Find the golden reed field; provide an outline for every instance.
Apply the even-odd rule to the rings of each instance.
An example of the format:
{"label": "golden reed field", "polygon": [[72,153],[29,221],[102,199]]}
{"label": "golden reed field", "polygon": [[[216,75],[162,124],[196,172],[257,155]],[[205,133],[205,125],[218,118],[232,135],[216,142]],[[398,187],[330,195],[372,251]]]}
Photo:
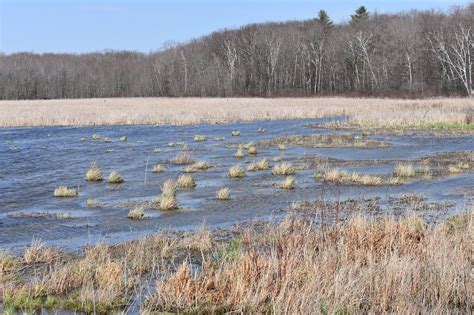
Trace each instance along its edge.
{"label": "golden reed field", "polygon": [[377,126],[416,126],[420,124],[461,124],[470,123],[474,106],[474,99],[462,98],[443,98],[416,100],[329,97],[327,98],[165,98],[119,98],[97,99],[45,100],[0,101],[0,126],[4,127],[65,125],[72,126],[97,125],[169,124],[178,125],[206,123],[226,123],[240,121],[279,119],[314,118],[338,115],[350,115],[350,123]]}

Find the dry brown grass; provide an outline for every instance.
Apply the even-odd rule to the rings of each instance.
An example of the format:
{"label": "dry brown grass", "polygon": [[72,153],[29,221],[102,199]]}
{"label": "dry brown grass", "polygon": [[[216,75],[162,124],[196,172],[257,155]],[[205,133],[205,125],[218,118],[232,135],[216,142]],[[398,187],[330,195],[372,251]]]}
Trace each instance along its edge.
{"label": "dry brown grass", "polygon": [[53,193],[54,197],[77,197],[79,194],[77,190],[72,188],[68,188],[67,186],[61,186],[57,188],[56,188]]}
{"label": "dry brown grass", "polygon": [[230,167],[228,172],[228,176],[231,178],[240,178],[245,176],[245,170],[239,165],[235,165],[231,167]]}
{"label": "dry brown grass", "polygon": [[146,218],[144,210],[142,207],[136,207],[132,209],[131,209],[128,214],[127,216],[129,219],[136,220],[143,220]]}
{"label": "dry brown grass", "polygon": [[230,198],[230,194],[231,192],[229,188],[225,187],[224,187],[217,190],[216,195],[216,199],[221,200],[229,200]]}
{"label": "dry brown grass", "polygon": [[66,256],[58,252],[52,253],[41,243],[33,244],[27,258],[16,262],[14,258],[3,255],[7,268],[21,263],[23,268],[3,271],[15,275],[5,282],[4,303],[6,307],[15,306],[25,311],[47,305],[74,311],[92,313],[110,313],[127,307],[145,289],[156,280],[155,294],[142,301],[140,312],[205,313],[273,313],[278,314],[417,313],[470,313],[473,305],[472,260],[472,232],[474,228],[472,209],[468,214],[457,216],[435,226],[426,225],[419,217],[413,216],[396,220],[389,217],[373,220],[356,215],[343,223],[323,228],[309,217],[290,213],[284,221],[246,227],[235,231],[230,239],[222,236],[222,230],[212,232],[202,227],[198,232],[179,234],[165,232],[139,240],[115,245],[98,245],[86,248],[82,254]]}
{"label": "dry brown grass", "polygon": [[174,124],[178,125],[204,123],[226,123],[240,121],[326,117],[344,114],[351,116],[351,122],[363,125],[393,126],[408,125],[417,125],[425,123],[464,123],[469,109],[474,106],[474,100],[465,98],[444,98],[417,100],[378,99],[330,97],[326,98],[279,98],[275,99],[247,98],[130,98],[60,100],[0,101],[0,126],[6,127],[21,126],[82,125],[147,124]]}
{"label": "dry brown grass", "polygon": [[157,292],[150,305],[153,310],[211,313],[240,312],[259,313],[292,314],[407,313],[469,313],[472,307],[474,290],[471,275],[471,237],[465,237],[472,233],[473,225],[472,218],[451,229],[445,223],[430,229],[419,217],[410,217],[397,220],[386,218],[380,221],[371,221],[358,216],[343,225],[322,231],[312,223],[302,219],[288,219],[277,225],[270,225],[259,231],[250,230],[243,233],[240,250],[223,256],[220,260],[204,264],[200,273],[191,272],[191,263],[186,261],[164,281],[157,282]]}
{"label": "dry brown grass", "polygon": [[252,163],[248,165],[247,170],[250,171],[266,170],[270,167],[269,163],[267,159],[263,159]]}
{"label": "dry brown grass", "polygon": [[95,161],[93,162],[92,162],[86,174],[86,178],[85,176],[86,181],[101,181],[103,180],[103,176],[101,170],[96,161]]}
{"label": "dry brown grass", "polygon": [[409,163],[397,163],[394,168],[394,175],[401,178],[414,177],[415,175],[415,170],[413,164]]}
{"label": "dry brown grass", "polygon": [[161,173],[165,171],[166,170],[164,166],[162,164],[158,164],[154,166],[152,171],[155,173]]}
{"label": "dry brown grass", "polygon": [[354,172],[350,174],[345,171],[335,168],[333,169],[321,167],[323,168],[315,173],[315,178],[337,183],[344,184],[356,184],[370,186],[378,186],[384,184],[400,184],[401,182],[397,180],[397,181],[391,179],[385,182],[384,179],[378,176],[365,174],[361,174]]}
{"label": "dry brown grass", "polygon": [[182,175],[178,178],[177,183],[178,187],[184,189],[191,189],[196,187],[196,183],[193,176],[189,175]]}
{"label": "dry brown grass", "polygon": [[295,185],[295,178],[292,176],[287,176],[284,180],[279,183],[278,187],[282,189],[286,189],[289,190],[294,189]]}
{"label": "dry brown grass", "polygon": [[296,172],[296,168],[290,163],[284,162],[274,166],[272,169],[272,174],[277,175],[292,175]]}
{"label": "dry brown grass", "polygon": [[180,153],[171,161],[173,164],[182,165],[191,164],[195,162],[193,158],[189,155],[185,153]]}
{"label": "dry brown grass", "polygon": [[123,183],[124,181],[124,180],[120,173],[114,170],[109,174],[108,181],[108,182],[112,184],[116,184]]}

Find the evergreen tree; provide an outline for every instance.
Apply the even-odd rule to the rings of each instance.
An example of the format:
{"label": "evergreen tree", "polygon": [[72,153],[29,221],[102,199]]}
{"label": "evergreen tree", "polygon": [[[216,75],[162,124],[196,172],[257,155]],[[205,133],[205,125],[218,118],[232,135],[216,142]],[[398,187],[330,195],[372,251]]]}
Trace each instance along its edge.
{"label": "evergreen tree", "polygon": [[325,10],[321,10],[318,12],[318,16],[316,19],[323,27],[328,29],[333,27],[333,22]]}
{"label": "evergreen tree", "polygon": [[354,15],[351,15],[352,21],[351,19],[351,24],[360,24],[367,21],[369,17],[369,14],[365,6],[361,6],[356,10]]}

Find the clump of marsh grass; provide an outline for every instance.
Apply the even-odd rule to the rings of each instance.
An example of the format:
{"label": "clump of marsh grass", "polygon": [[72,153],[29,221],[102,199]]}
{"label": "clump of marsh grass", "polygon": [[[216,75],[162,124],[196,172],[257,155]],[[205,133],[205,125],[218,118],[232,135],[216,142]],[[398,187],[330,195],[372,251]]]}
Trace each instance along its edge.
{"label": "clump of marsh grass", "polygon": [[278,149],[281,150],[286,150],[287,149],[285,144],[278,144]]}
{"label": "clump of marsh grass", "polygon": [[54,197],[77,197],[79,194],[77,190],[72,188],[68,188],[67,186],[61,186],[57,188],[56,188],[53,193]]}
{"label": "clump of marsh grass", "polygon": [[171,161],[173,164],[182,165],[191,164],[195,162],[193,158],[187,154],[185,153],[180,153]]}
{"label": "clump of marsh grass", "polygon": [[295,178],[292,176],[287,176],[281,183],[280,181],[279,188],[283,189],[287,189],[289,190],[294,189],[295,185]]}
{"label": "clump of marsh grass", "polygon": [[470,167],[468,163],[460,162],[461,163],[456,163],[458,164],[448,166],[448,172],[452,174],[454,174],[461,173],[470,169]]}
{"label": "clump of marsh grass", "polygon": [[398,177],[403,178],[411,177],[415,176],[415,170],[412,163],[397,163],[394,168],[394,175]]}
{"label": "clump of marsh grass", "polygon": [[155,147],[153,151],[155,153],[160,153],[162,151],[161,148],[157,147]]}
{"label": "clump of marsh grass", "polygon": [[263,170],[267,170],[269,167],[269,163],[267,159],[263,159],[256,162],[252,162],[247,168],[248,171],[254,171]]}
{"label": "clump of marsh grass", "polygon": [[103,180],[103,176],[99,166],[98,165],[96,161],[92,162],[86,174],[86,181],[101,181]]}
{"label": "clump of marsh grass", "polygon": [[169,195],[175,195],[176,193],[177,186],[178,186],[176,181],[172,179],[167,179],[163,184],[161,188],[162,192],[162,194]]}
{"label": "clump of marsh grass", "polygon": [[243,150],[240,148],[239,148],[234,155],[236,158],[243,158],[244,156]]}
{"label": "clump of marsh grass", "polygon": [[194,137],[194,141],[199,142],[207,141],[207,137],[203,135],[197,135]]}
{"label": "clump of marsh grass", "polygon": [[277,175],[291,175],[295,173],[296,172],[296,168],[290,163],[283,162],[274,166],[272,170],[272,174]]}
{"label": "clump of marsh grass", "polygon": [[166,211],[176,210],[179,209],[179,206],[175,195],[162,194],[159,199],[160,209]]}
{"label": "clump of marsh grass", "polygon": [[248,154],[251,155],[257,155],[257,150],[255,146],[249,146],[248,149]]}
{"label": "clump of marsh grass", "polygon": [[131,209],[128,214],[127,216],[129,219],[136,220],[142,220],[146,218],[145,215],[144,209],[141,207],[136,207],[132,209]]}
{"label": "clump of marsh grass", "polygon": [[216,195],[216,199],[221,200],[229,200],[230,198],[230,189],[226,187],[224,187],[217,190]]}
{"label": "clump of marsh grass", "polygon": [[24,250],[23,257],[23,261],[28,264],[37,263],[50,263],[55,260],[64,255],[64,254],[56,248],[45,245],[41,240],[37,239],[33,239],[31,245]]}
{"label": "clump of marsh grass", "polygon": [[233,130],[231,133],[232,136],[240,136],[241,134],[239,130]]}
{"label": "clump of marsh grass", "polygon": [[196,184],[193,176],[189,175],[182,175],[178,178],[177,183],[178,187],[180,188],[187,189],[191,189],[197,186],[196,185]]}
{"label": "clump of marsh grass", "polygon": [[191,168],[195,170],[196,171],[204,171],[210,168],[211,166],[205,161],[201,160],[191,165]]}
{"label": "clump of marsh grass", "polygon": [[204,171],[210,168],[211,167],[206,161],[202,161],[202,160],[191,165],[186,167],[184,170],[185,173],[194,173],[197,171]]}
{"label": "clump of marsh grass", "polygon": [[114,170],[109,174],[108,181],[108,182],[112,184],[116,184],[123,183],[124,181],[123,176],[122,178],[121,174]]}
{"label": "clump of marsh grass", "polygon": [[16,269],[19,265],[17,261],[13,256],[6,252],[2,251],[0,251],[0,275],[9,273]]}
{"label": "clump of marsh grass", "polygon": [[128,139],[128,137],[126,136],[122,136],[118,139],[122,142],[126,142]]}
{"label": "clump of marsh grass", "polygon": [[101,138],[102,137],[98,134],[93,134],[92,137],[93,140],[100,140]]}
{"label": "clump of marsh grass", "polygon": [[228,173],[229,177],[232,178],[240,178],[245,176],[245,170],[239,165],[235,165],[231,167],[230,166]]}
{"label": "clump of marsh grass", "polygon": [[354,172],[350,174],[344,170],[340,170],[336,168],[335,169],[331,169],[327,168],[322,168],[322,171],[316,173],[314,178],[321,179],[327,181],[339,183],[344,184],[356,184],[370,186],[378,186],[383,184],[384,182],[382,178],[378,176],[376,176],[365,174],[361,174]]}
{"label": "clump of marsh grass", "polygon": [[165,171],[165,167],[161,164],[158,164],[154,166],[152,170],[152,172],[157,173],[161,173]]}
{"label": "clump of marsh grass", "polygon": [[86,206],[89,208],[94,208],[102,206],[100,205],[102,204],[98,201],[94,199],[87,199],[86,202]]}
{"label": "clump of marsh grass", "polygon": [[171,179],[167,179],[163,184],[161,188],[162,192],[162,193],[159,198],[159,205],[161,210],[169,211],[170,210],[175,210],[179,208],[179,206],[176,197],[176,191],[178,186],[177,182]]}

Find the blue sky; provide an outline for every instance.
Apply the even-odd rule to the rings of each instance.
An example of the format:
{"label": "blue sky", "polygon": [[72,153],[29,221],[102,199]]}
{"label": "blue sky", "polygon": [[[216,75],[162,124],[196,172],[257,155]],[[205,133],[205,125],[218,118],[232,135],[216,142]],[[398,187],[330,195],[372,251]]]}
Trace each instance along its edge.
{"label": "blue sky", "polygon": [[7,53],[22,51],[40,52],[71,52],[75,53],[101,51],[105,49],[124,50],[133,50],[147,52],[158,49],[168,40],[182,42],[224,28],[234,28],[252,22],[281,21],[313,18],[319,9],[325,9],[336,22],[345,21],[359,5],[365,5],[370,11],[387,12],[406,11],[412,9],[437,9],[446,10],[455,5],[467,5],[469,0],[450,1],[438,0],[380,0],[336,1],[282,0],[170,0],[166,1],[156,0],[23,0],[0,0],[0,52]]}

